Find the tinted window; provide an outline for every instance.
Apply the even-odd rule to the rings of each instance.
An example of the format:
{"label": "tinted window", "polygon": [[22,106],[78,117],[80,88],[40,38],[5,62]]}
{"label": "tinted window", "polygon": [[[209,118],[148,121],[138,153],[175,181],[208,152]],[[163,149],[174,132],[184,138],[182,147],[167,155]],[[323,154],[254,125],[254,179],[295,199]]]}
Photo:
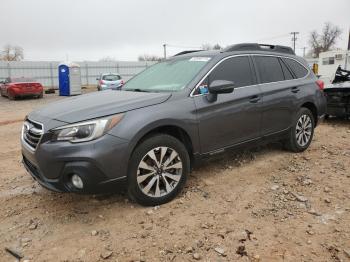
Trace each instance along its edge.
{"label": "tinted window", "polygon": [[281,65],[285,80],[289,80],[293,79],[293,75],[292,74],[285,64],[282,60],[279,60]]}
{"label": "tinted window", "polygon": [[254,82],[252,73],[248,57],[244,56],[239,56],[241,57],[236,57],[230,58],[224,61],[217,66],[212,72],[209,76],[210,83],[216,80],[225,80],[232,81],[236,84],[233,86],[238,87],[252,85]]}
{"label": "tinted window", "polygon": [[121,79],[121,78],[119,75],[115,75],[111,74],[109,75],[103,75],[102,79],[108,81],[116,81]]}
{"label": "tinted window", "polygon": [[280,64],[277,57],[267,56],[255,56],[255,59],[259,72],[261,83],[266,83],[273,82],[282,81],[284,80],[284,76],[281,65]]}
{"label": "tinted window", "polygon": [[284,60],[286,63],[294,73],[297,78],[301,78],[306,76],[308,72],[306,68],[294,60],[285,58]]}

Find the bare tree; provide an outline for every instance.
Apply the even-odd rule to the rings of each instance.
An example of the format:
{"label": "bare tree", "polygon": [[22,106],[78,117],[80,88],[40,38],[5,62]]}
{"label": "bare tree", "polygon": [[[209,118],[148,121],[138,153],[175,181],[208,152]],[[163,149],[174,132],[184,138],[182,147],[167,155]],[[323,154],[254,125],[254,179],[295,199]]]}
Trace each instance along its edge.
{"label": "bare tree", "polygon": [[202,45],[202,49],[205,50],[221,50],[222,48],[218,43],[214,45],[208,44],[210,43],[206,43]]}
{"label": "bare tree", "polygon": [[213,50],[221,50],[222,48],[218,43],[213,46]]}
{"label": "bare tree", "polygon": [[328,51],[332,49],[341,35],[342,31],[339,27],[334,25],[329,22],[326,22],[324,26],[320,35],[316,30],[311,32],[310,35],[309,43],[311,47],[311,53],[312,51],[314,57],[319,57],[319,54],[322,52]]}
{"label": "bare tree", "polygon": [[161,61],[162,59],[162,58],[156,55],[151,55],[143,54],[145,55],[141,55],[138,57],[138,61]]}
{"label": "bare tree", "polygon": [[4,48],[0,55],[0,60],[7,61],[19,61],[23,59],[24,57],[24,55],[23,48],[19,46],[14,46],[7,44],[9,45],[4,46]]}

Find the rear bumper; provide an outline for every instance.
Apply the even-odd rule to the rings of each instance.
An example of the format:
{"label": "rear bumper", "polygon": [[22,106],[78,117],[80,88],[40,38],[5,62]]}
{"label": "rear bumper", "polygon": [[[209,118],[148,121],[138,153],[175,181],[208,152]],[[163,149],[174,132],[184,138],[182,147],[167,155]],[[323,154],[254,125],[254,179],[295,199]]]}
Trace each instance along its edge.
{"label": "rear bumper", "polygon": [[350,104],[340,103],[338,104],[328,104],[327,109],[327,115],[334,116],[343,117],[350,116]]}
{"label": "rear bumper", "polygon": [[116,86],[112,86],[108,85],[103,87],[100,86],[98,90],[100,91],[109,90],[121,90],[122,86],[123,85]]}

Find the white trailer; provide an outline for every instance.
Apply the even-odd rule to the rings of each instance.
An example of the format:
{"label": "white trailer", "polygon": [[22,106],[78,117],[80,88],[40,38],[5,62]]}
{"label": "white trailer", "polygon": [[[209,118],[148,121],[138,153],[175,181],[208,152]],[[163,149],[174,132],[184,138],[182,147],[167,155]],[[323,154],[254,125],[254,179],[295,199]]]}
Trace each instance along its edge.
{"label": "white trailer", "polygon": [[320,52],[318,63],[318,75],[320,75],[320,79],[321,79],[326,83],[324,84],[329,84],[334,79],[336,71],[339,65],[340,65],[342,69],[350,70],[350,51],[348,50],[336,50],[332,51],[329,51],[321,53]]}

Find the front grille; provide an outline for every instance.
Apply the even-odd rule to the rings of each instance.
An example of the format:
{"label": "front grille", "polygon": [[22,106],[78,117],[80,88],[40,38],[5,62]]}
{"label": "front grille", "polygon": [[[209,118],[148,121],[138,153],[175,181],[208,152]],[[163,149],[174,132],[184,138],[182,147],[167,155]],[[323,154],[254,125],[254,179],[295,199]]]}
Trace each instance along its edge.
{"label": "front grille", "polygon": [[28,119],[24,122],[22,134],[22,137],[24,141],[28,146],[34,150],[36,149],[44,132],[43,127],[43,125],[37,122],[32,121]]}

